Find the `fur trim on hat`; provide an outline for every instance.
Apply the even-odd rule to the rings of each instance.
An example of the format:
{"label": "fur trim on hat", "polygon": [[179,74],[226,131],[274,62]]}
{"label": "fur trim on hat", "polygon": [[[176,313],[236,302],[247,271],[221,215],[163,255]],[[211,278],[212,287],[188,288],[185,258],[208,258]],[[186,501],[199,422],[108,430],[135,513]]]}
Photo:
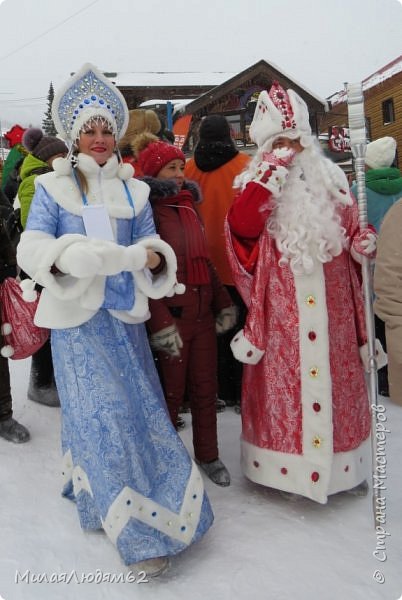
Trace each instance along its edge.
{"label": "fur trim on hat", "polygon": [[156,177],[162,168],[171,161],[177,159],[181,160],[185,163],[186,161],[185,156],[179,148],[169,143],[161,141],[154,135],[148,133],[144,133],[136,136],[132,144],[134,152],[137,158],[138,163],[144,175],[154,177]]}
{"label": "fur trim on hat", "polygon": [[365,163],[369,168],[376,169],[387,168],[391,166],[395,158],[397,144],[394,138],[386,136],[369,143],[366,148]]}
{"label": "fur trim on hat", "polygon": [[274,140],[279,137],[288,137],[292,139],[300,139],[301,146],[306,147],[312,144],[313,138],[309,118],[308,108],[305,102],[297,93],[290,89],[286,91],[276,82],[274,82],[269,92],[264,90],[260,93],[254,115],[249,132],[251,139],[260,147],[264,146],[265,150],[270,151]]}
{"label": "fur trim on hat", "polygon": [[131,144],[132,149],[135,156],[138,157],[139,155],[150,143],[159,141],[159,138],[155,135],[149,132],[141,132],[133,137]]}
{"label": "fur trim on hat", "polygon": [[[179,189],[176,183],[173,179],[157,179],[153,177],[146,176],[141,179],[150,187],[149,199],[151,203],[159,200],[177,195],[179,193]],[[182,190],[187,190],[192,194],[194,203],[199,203],[202,198],[200,187],[195,181],[186,180],[183,184]]]}
{"label": "fur trim on hat", "polygon": [[132,152],[132,143],[135,137],[144,132],[152,134],[156,136],[160,131],[162,127],[160,120],[156,112],[150,109],[134,109],[129,111],[129,123],[125,134],[119,142],[119,148],[122,152],[128,149]]}

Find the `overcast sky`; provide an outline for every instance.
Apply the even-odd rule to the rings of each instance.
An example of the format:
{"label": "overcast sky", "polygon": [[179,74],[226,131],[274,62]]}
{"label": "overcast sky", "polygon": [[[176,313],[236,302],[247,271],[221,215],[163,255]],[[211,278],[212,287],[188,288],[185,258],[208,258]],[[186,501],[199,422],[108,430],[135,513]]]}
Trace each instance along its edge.
{"label": "overcast sky", "polygon": [[1,41],[0,46],[0,118],[3,129],[15,124],[40,126],[47,107],[47,95],[51,80],[55,89],[85,62],[92,62],[102,70],[122,72],[173,71],[221,72],[236,73],[264,59],[322,99],[343,88],[344,82],[359,82],[402,54],[402,4],[400,0],[168,0],[70,0],[66,2],[51,0],[0,0]]}

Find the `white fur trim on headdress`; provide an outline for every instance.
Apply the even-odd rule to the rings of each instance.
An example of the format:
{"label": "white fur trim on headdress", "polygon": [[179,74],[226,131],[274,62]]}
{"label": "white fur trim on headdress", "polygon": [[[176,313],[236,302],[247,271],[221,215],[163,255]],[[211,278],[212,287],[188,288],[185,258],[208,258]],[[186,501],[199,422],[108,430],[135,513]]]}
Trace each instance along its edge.
{"label": "white fur trim on headdress", "polygon": [[74,142],[81,127],[92,116],[100,116],[107,119],[112,124],[118,141],[124,134],[128,125],[129,115],[127,105],[123,96],[115,85],[90,63],[86,63],[69,79],[55,95],[52,106],[52,119],[59,134],[63,139]]}
{"label": "white fur trim on headdress", "polygon": [[[290,89],[286,91],[281,88],[278,83],[274,83],[269,93],[265,90],[260,93],[254,115],[249,132],[251,139],[260,147],[264,145],[264,149],[271,151],[274,139],[281,136],[293,139],[300,138],[301,144],[305,147],[309,146],[312,142],[312,135],[307,105],[304,101],[297,93]],[[281,110],[276,106],[271,97],[278,89],[283,96],[287,111]]]}
{"label": "white fur trim on headdress", "polygon": [[111,113],[107,109],[93,106],[90,106],[83,109],[77,116],[71,128],[70,135],[71,140],[74,141],[78,139],[83,128],[89,121],[93,121],[97,119],[101,120],[102,126],[106,121],[110,126],[116,139],[118,138],[117,124]]}

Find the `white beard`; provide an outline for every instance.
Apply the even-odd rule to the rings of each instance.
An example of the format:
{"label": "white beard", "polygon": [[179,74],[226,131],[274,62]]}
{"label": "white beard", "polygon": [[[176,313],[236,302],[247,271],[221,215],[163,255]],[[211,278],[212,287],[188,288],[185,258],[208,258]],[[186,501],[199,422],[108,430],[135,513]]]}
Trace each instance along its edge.
{"label": "white beard", "polygon": [[297,274],[309,274],[313,272],[316,262],[325,263],[331,261],[333,257],[338,256],[347,244],[345,230],[341,225],[340,211],[341,204],[330,193],[323,180],[322,172],[318,162],[323,160],[323,156],[315,147],[304,149],[302,153],[298,154],[289,170],[289,176],[285,186],[284,191],[280,198],[274,200],[274,209],[267,223],[268,230],[275,240],[277,248],[281,252],[280,265],[289,264],[293,272]]}

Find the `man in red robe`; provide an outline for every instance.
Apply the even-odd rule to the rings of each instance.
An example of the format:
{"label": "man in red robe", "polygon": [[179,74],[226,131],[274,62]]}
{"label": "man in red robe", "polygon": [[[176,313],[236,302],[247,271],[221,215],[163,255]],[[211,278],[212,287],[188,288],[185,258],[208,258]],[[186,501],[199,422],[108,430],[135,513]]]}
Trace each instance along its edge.
{"label": "man in red robe", "polygon": [[244,363],[242,395],[242,468],[246,476],[257,483],[326,503],[328,495],[352,489],[361,495],[367,493],[367,478],[370,471],[370,413],[363,364],[368,355],[360,274],[361,255],[374,255],[375,235],[369,230],[359,230],[357,204],[350,194],[346,177],[339,167],[323,156],[317,141],[312,136],[306,103],[292,90],[284,91],[276,81],[269,92],[261,92],[249,134],[259,147],[255,157],[238,181],[240,190],[227,216],[227,248],[235,283],[249,310],[244,329],[233,337],[231,345],[235,357]]}

